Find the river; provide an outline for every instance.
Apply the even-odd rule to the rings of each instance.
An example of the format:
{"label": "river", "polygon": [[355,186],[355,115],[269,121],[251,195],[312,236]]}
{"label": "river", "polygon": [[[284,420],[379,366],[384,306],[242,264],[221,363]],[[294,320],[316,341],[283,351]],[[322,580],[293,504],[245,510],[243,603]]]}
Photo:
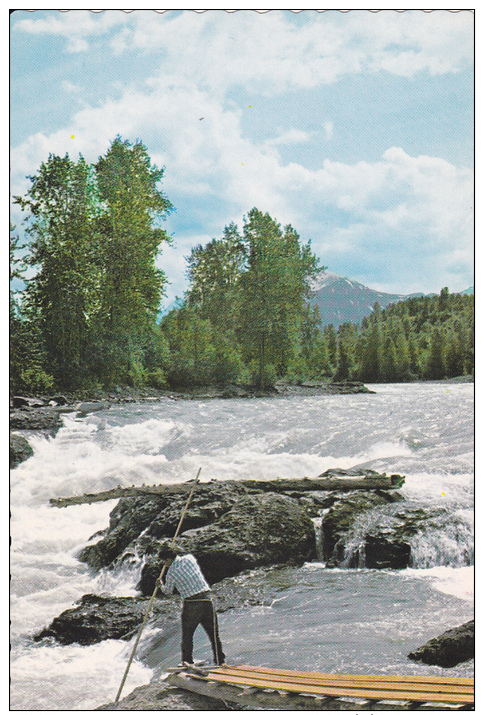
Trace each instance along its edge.
{"label": "river", "polygon": [[[65,414],[62,427],[54,438],[28,434],[35,455],[11,472],[11,710],[89,710],[114,699],[131,650],[131,643],[110,640],[91,646],[61,646],[51,642],[34,643],[31,637],[85,594],[134,595],[139,569],[96,574],[75,558],[92,534],[107,527],[114,501],[59,509],[49,507],[49,498],[104,490],[117,486],[180,482],[194,478],[200,466],[202,480],[317,476],[329,468],[362,465],[378,471],[406,475],[402,494],[420,509],[440,504],[448,517],[412,545],[412,567],[403,571],[359,569],[328,569],[318,560],[296,568],[277,569],[267,574],[277,587],[277,597],[269,606],[243,607],[219,615],[223,646],[230,662],[316,671],[473,675],[473,660],[448,670],[414,663],[405,656],[433,636],[473,618],[474,384],[419,383],[369,386],[376,394],[239,399],[185,400],[167,399],[120,405],[85,416]],[[148,627],[124,688],[124,696],[179,659],[179,634]],[[195,658],[209,657],[203,636],[196,639]]]}

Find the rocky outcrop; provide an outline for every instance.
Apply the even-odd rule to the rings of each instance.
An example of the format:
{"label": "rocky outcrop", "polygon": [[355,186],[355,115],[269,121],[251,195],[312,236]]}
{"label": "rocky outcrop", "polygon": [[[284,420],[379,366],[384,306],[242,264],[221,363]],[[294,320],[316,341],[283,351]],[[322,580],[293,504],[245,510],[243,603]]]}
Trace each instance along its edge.
{"label": "rocky outcrop", "polygon": [[474,619],[458,627],[448,630],[441,635],[430,640],[422,646],[408,655],[410,659],[422,662],[429,665],[436,665],[447,668],[453,667],[474,657],[475,649],[475,636]]}
{"label": "rocky outcrop", "polygon": [[[185,550],[195,555],[208,581],[212,584],[247,569],[281,563],[302,563],[315,557],[315,538],[314,525],[304,509],[294,500],[284,495],[262,494],[241,496],[234,506],[214,522],[203,527],[186,531],[176,542]],[[144,566],[138,587],[144,595],[153,591],[155,579],[162,565],[154,558]]]}
{"label": "rocky outcrop", "polygon": [[10,469],[13,469],[21,463],[33,455],[33,451],[26,438],[20,435],[14,434],[10,434],[9,455],[9,463]]}
{"label": "rocky outcrop", "polygon": [[411,559],[411,546],[400,534],[387,527],[380,527],[373,532],[366,535],[364,543],[365,565],[368,568],[381,569],[387,568],[396,569],[403,569],[409,566]]}
{"label": "rocky outcrop", "polygon": [[[89,544],[79,555],[80,560],[97,569],[110,565],[129,547],[140,556],[150,556],[158,551],[160,539],[174,536],[179,521],[187,499],[186,493],[122,499],[110,514],[110,523],[104,537],[94,544]],[[191,500],[189,508],[185,514],[183,522],[183,531],[206,526],[217,520],[237,503],[240,498],[248,494],[248,489],[236,483],[216,482],[208,484],[199,484]]]}
{"label": "rocky outcrop", "polygon": [[277,394],[288,396],[330,395],[363,394],[376,394],[359,381],[344,381],[306,382],[300,382],[296,384],[277,383],[276,388]]}
{"label": "rocky outcrop", "polygon": [[[78,606],[67,610],[53,620],[50,626],[42,631],[34,637],[35,642],[47,638],[52,638],[63,645],[75,643],[82,645],[90,645],[106,639],[121,639],[131,637],[136,629],[141,625],[147,609],[149,599],[141,597],[136,598],[128,597],[112,598],[88,594],[82,597]],[[156,617],[163,616],[165,621],[176,617],[176,604],[167,600],[153,602],[152,615]]]}
{"label": "rocky outcrop", "polygon": [[[321,525],[322,559],[330,566],[367,566],[371,568],[403,568],[409,565],[411,557],[410,537],[424,526],[426,515],[418,510],[396,511],[404,497],[396,490],[351,491],[347,492],[310,491],[311,480],[277,480],[273,482],[211,482],[198,485],[185,516],[179,543],[198,557],[212,582],[256,566],[311,559],[314,555],[315,541],[314,525],[310,520],[325,512]],[[187,498],[187,492],[123,498],[111,513],[109,526],[102,537],[82,550],[78,557],[95,569],[109,567],[121,559],[144,558],[145,565],[139,587],[143,593],[149,593],[159,570],[156,554],[161,540],[173,537]],[[380,510],[384,515],[389,508],[394,511],[381,523],[375,522],[365,534],[353,555],[348,556],[348,539],[359,517]],[[346,475],[348,483],[355,477],[355,470],[348,470]],[[369,475],[363,470],[362,477],[375,479],[376,472]],[[339,469],[338,478],[346,476]]]}

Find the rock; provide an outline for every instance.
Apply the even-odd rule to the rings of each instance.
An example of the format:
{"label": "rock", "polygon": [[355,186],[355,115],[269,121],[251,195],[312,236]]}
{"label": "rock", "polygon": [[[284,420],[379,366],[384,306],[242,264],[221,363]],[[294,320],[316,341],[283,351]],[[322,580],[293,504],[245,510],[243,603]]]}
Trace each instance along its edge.
{"label": "rock", "polygon": [[388,528],[380,527],[376,532],[366,535],[364,548],[365,554],[365,565],[368,568],[381,569],[387,568],[400,569],[406,568],[410,563],[411,557],[411,548],[410,544],[397,534]]}
{"label": "rock", "polygon": [[12,399],[12,406],[15,408],[36,408],[45,406],[45,402],[38,398],[27,397],[21,396],[14,396]]}
{"label": "rock", "polygon": [[[235,505],[215,522],[204,527],[184,532],[177,542],[182,548],[195,555],[208,581],[212,584],[228,576],[232,576],[244,570],[274,564],[302,563],[315,557],[316,551],[314,525],[307,513],[296,501],[286,496],[267,493],[269,494],[247,495],[239,499]],[[138,587],[144,595],[152,591],[155,578],[161,567],[154,557],[144,568]]]}
{"label": "rock", "polygon": [[81,402],[74,406],[74,410],[79,412],[82,417],[92,412],[99,411],[110,408],[110,403],[105,401],[93,401],[91,402]]}
{"label": "rock", "polygon": [[[100,706],[95,710],[138,710],[147,711],[152,710],[175,711],[200,710],[212,711],[227,710],[227,706],[224,701],[197,694],[174,687],[162,681],[154,681],[147,685],[139,687],[116,704],[114,702]],[[231,705],[230,709],[247,709]]]}
{"label": "rock", "polygon": [[[90,645],[106,639],[129,639],[144,620],[150,599],[143,597],[109,597],[87,594],[81,598],[78,605],[65,611],[53,620],[50,626],[34,636],[34,641],[39,641],[45,638],[52,638],[63,645],[74,643],[82,645]],[[271,580],[266,578],[267,569],[260,569],[255,572],[245,572],[234,578],[227,578],[213,587],[217,611],[221,612],[244,605],[270,605],[278,588]],[[166,625],[179,621],[180,609],[177,599],[167,598],[160,592],[153,602],[148,622],[158,621],[158,625]],[[155,578],[159,575],[159,569]]]}
{"label": "rock", "polygon": [[10,469],[14,469],[19,464],[26,460],[33,455],[33,451],[26,438],[20,435],[12,434],[10,435],[9,458]]}
{"label": "rock", "polygon": [[399,501],[403,499],[402,495],[397,492],[391,493],[377,491],[371,492],[362,492],[358,491],[350,492],[344,495],[337,495],[337,498],[322,521],[321,527],[323,551],[323,560],[330,566],[334,567],[342,564],[345,559],[345,547],[350,530],[358,516],[368,511],[395,501]]}
{"label": "rock", "polygon": [[142,497],[122,499],[110,514],[110,522],[105,537],[94,544],[89,544],[80,552],[78,559],[97,569],[107,566],[120,557],[126,547],[142,533],[166,505],[168,501],[165,497]]}
{"label": "rock", "polygon": [[[62,645],[77,643],[81,645],[90,645],[109,638],[118,639],[129,638],[142,623],[148,606],[149,599],[140,597],[124,597],[112,598],[88,594],[82,597],[79,606],[67,610],[53,620],[50,626],[35,636],[33,641],[38,641],[49,637],[53,638]],[[152,616],[156,618],[162,615],[165,620],[175,619],[179,613],[175,602],[167,600],[155,600],[152,607]]]}
{"label": "rock", "polygon": [[420,661],[429,665],[437,665],[448,668],[453,667],[474,657],[475,651],[475,638],[474,619],[460,626],[449,630],[441,635],[430,640],[415,651],[409,654],[408,657],[413,660]]}
{"label": "rock", "polygon": [[46,432],[54,436],[62,424],[60,414],[57,408],[49,406],[47,407],[41,407],[21,409],[15,409],[10,412],[10,428],[13,430],[31,430]]}
{"label": "rock", "polygon": [[[110,514],[110,523],[104,538],[84,548],[78,558],[96,569],[107,566],[120,557],[124,550],[129,546],[141,556],[157,553],[160,538],[173,537],[188,496],[184,493],[122,499]],[[183,531],[208,525],[233,507],[241,497],[247,494],[247,489],[236,483],[217,482],[208,484],[199,483],[183,520]]]}
{"label": "rock", "polygon": [[66,405],[70,402],[69,401],[67,397],[61,394],[57,394],[52,397],[52,402],[53,402],[57,405],[62,406]]}
{"label": "rock", "polygon": [[276,389],[278,394],[286,396],[328,395],[343,394],[358,394],[362,393],[371,394],[376,394],[370,390],[361,382],[357,381],[349,381],[333,382],[329,381],[319,382],[301,382],[297,384],[288,384],[283,381],[276,383]]}
{"label": "rock", "polygon": [[343,394],[357,394],[364,393],[375,394],[374,392],[369,390],[362,382],[358,381],[343,381],[341,382],[332,382],[328,383],[328,390],[330,393]]}

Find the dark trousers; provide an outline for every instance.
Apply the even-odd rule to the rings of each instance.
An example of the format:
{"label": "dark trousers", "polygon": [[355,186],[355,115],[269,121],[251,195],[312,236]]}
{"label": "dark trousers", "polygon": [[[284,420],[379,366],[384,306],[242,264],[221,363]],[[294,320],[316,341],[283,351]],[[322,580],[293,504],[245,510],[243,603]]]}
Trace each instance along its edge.
{"label": "dark trousers", "polygon": [[182,662],[193,663],[193,638],[196,628],[200,625],[204,628],[210,640],[213,653],[214,661],[217,665],[221,664],[225,661],[225,656],[223,652],[218,630],[218,623],[216,613],[213,606],[209,590],[184,599],[181,618],[182,628]]}

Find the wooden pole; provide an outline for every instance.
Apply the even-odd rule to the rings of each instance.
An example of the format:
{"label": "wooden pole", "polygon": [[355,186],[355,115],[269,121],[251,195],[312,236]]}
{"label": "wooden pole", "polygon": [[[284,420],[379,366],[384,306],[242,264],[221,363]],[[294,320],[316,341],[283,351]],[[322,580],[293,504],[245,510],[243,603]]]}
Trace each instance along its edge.
{"label": "wooden pole", "polygon": [[[153,604],[155,598],[159,588],[160,582],[163,577],[166,570],[166,564],[164,564],[160,574],[156,582],[155,587],[142,623],[140,628],[134,645],[126,668],[119,688],[114,703],[117,705],[136,651],[144,628]],[[172,540],[173,545],[180,531],[187,510],[198,481],[201,470],[201,468],[199,468],[196,478],[183,510],[174,536]]]}

